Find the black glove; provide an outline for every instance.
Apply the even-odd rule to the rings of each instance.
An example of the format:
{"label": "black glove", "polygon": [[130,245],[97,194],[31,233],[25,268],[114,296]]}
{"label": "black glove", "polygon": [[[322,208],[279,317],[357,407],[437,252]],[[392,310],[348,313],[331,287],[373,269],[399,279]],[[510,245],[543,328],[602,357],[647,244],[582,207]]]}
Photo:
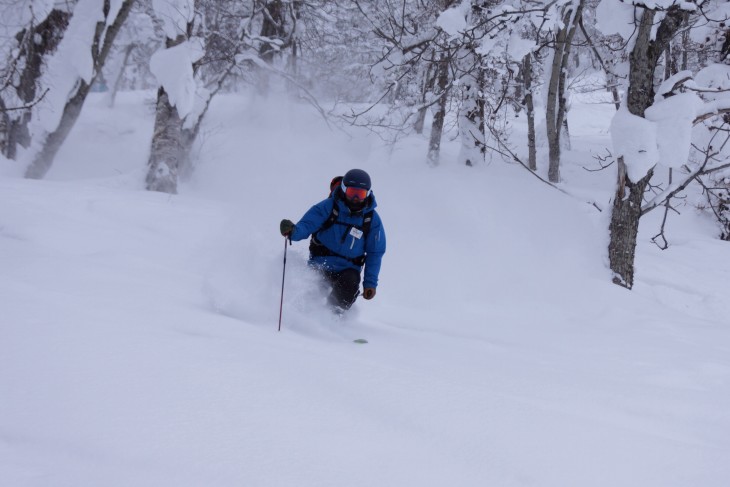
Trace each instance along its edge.
{"label": "black glove", "polygon": [[363,295],[364,299],[368,300],[373,299],[376,293],[376,289],[374,288],[364,288],[363,293]]}
{"label": "black glove", "polygon": [[289,237],[293,231],[295,227],[294,223],[291,221],[287,219],[283,219],[280,224],[280,231],[283,236],[285,236]]}

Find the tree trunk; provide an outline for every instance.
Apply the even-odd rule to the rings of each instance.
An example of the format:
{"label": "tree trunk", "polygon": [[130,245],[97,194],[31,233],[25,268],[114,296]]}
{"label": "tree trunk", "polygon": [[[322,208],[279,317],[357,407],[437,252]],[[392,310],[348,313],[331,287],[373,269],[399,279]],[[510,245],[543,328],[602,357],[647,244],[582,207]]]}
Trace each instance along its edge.
{"label": "tree trunk", "polygon": [[618,182],[613,204],[610,226],[609,259],[610,267],[614,274],[613,283],[632,289],[634,279],[634,264],[639,222],[644,192],[653,174],[653,170],[649,171],[646,176],[636,183],[632,183],[626,175],[626,165],[621,157],[618,162]]}
{"label": "tree trunk", "polygon": [[440,147],[444,124],[445,119],[449,80],[449,57],[446,53],[442,53],[437,66],[437,77],[436,84],[439,91],[438,93],[439,99],[433,119],[430,137],[427,159],[429,165],[433,167],[439,165]]}
{"label": "tree trunk", "polygon": [[[281,0],[267,1],[263,12],[264,14],[261,31],[261,37],[268,39],[279,40],[283,40],[284,36],[284,8]],[[261,59],[270,64],[272,63],[275,55],[280,50],[264,40],[259,49],[259,55]]]}
{"label": "tree trunk", "polygon": [[[291,3],[290,12],[290,17],[292,21],[290,30],[291,34],[290,53],[287,64],[287,71],[292,79],[298,81],[299,79],[299,59],[301,52],[301,40],[298,32],[301,18],[302,1],[295,0]],[[289,82],[287,84],[290,95],[294,95],[299,92],[299,88],[295,83]]]}
{"label": "tree trunk", "polygon": [[[629,179],[624,161],[619,158],[617,188],[614,198],[610,227],[609,258],[610,267],[614,274],[613,282],[630,289],[633,287],[635,254],[641,209],[644,193],[653,173],[653,169],[635,183]],[[634,115],[643,117],[646,109],[653,103],[654,93],[653,81],[658,61],[669,42],[681,25],[682,13],[677,7],[671,7],[662,20],[656,32],[656,37],[654,41],[651,36],[656,11],[645,9],[636,32],[636,41],[630,56],[629,85],[627,96],[627,108]]]}
{"label": "tree trunk", "polygon": [[148,174],[146,180],[146,190],[157,191],[173,194],[177,194],[178,171],[183,158],[182,145],[182,129],[183,121],[180,117],[176,108],[170,104],[168,95],[161,86],[158,91],[155,122],[150,154]]}
{"label": "tree trunk", "polygon": [[567,117],[565,117],[562,122],[561,129],[561,136],[560,140],[561,146],[561,150],[570,151],[572,148],[570,138],[569,124],[568,123]]}
{"label": "tree trunk", "polygon": [[[26,171],[26,178],[39,179],[44,177],[50,168],[57,153],[78,119],[91,86],[96,78],[101,72],[117,34],[126,20],[135,0],[125,0],[120,9],[112,25],[106,28],[106,17],[109,11],[109,4],[107,0],[104,6],[105,20],[97,23],[96,30],[92,46],[92,57],[94,64],[94,75],[88,84],[80,79],[75,94],[67,101],[57,128],[52,132],[48,134],[38,154],[34,157],[33,161]],[[103,35],[103,45],[99,45]]]}
{"label": "tree trunk", "polygon": [[[284,36],[284,9],[282,0],[270,0],[265,2],[263,10],[263,18],[260,36],[265,39],[260,45],[259,52],[259,57],[269,65],[273,64],[276,53],[280,52],[281,46],[276,46],[266,40],[266,39],[279,40],[283,40]],[[267,94],[269,87],[269,74],[263,69],[259,69],[259,90],[261,94]]]}
{"label": "tree trunk", "polygon": [[298,60],[300,53],[299,42],[297,39],[293,39],[291,45],[290,54],[287,63],[287,72],[292,80],[296,80],[293,82],[287,79],[287,89],[290,96],[298,95],[299,91],[299,87],[296,82],[299,80],[299,67]]}
{"label": "tree trunk", "polygon": [[[157,191],[173,194],[177,194],[178,173],[184,162],[184,153],[183,120],[180,116],[176,107],[172,106],[165,89],[161,86],[158,90],[155,121],[148,165],[148,172],[146,178],[146,190]],[[173,39],[167,38],[166,43],[167,49],[180,45],[187,40],[192,29],[192,25],[188,24],[188,32]]]}
{"label": "tree trunk", "polygon": [[549,149],[549,170],[548,175],[549,181],[556,183],[560,181],[560,165],[561,149],[560,145],[561,129],[567,110],[566,87],[567,70],[573,38],[578,26],[578,21],[582,13],[585,0],[576,0],[576,4],[568,6],[563,18],[564,27],[559,30],[555,39],[555,46],[547,97],[546,118],[546,126]]}
{"label": "tree trunk", "polygon": [[481,56],[473,52],[470,57],[474,60],[474,67],[472,72],[466,74],[462,77],[460,85],[464,96],[459,115],[459,128],[461,143],[461,148],[459,156],[459,163],[468,166],[473,166],[478,162],[483,161],[486,153],[484,115],[485,117],[484,84],[484,72],[481,66]]}
{"label": "tree trunk", "polygon": [[69,134],[80,114],[84,104],[85,99],[88,94],[91,86],[82,80],[79,84],[76,95],[74,96],[66,103],[62,117],[57,129],[48,134],[38,154],[34,157],[33,161],[26,171],[25,177],[31,179],[42,179],[48,172],[58,151]]}
{"label": "tree trunk", "polygon": [[612,95],[612,100],[616,110],[619,110],[621,106],[621,99],[619,94],[618,85],[618,78],[611,73],[607,73],[607,77],[608,89]]}
{"label": "tree trunk", "polygon": [[122,82],[124,78],[124,73],[128,64],[129,58],[136,47],[136,44],[130,44],[124,48],[124,56],[120,68],[113,86],[110,93],[109,104],[109,108],[113,108],[115,104],[116,96],[121,87]]}
{"label": "tree trunk", "polygon": [[421,100],[422,107],[418,109],[418,110],[414,124],[414,131],[418,134],[422,134],[425,122],[425,120],[428,108],[425,106],[428,96],[433,90],[435,78],[433,75],[433,67],[430,62],[427,66],[423,76],[421,94]]}
{"label": "tree trunk", "polygon": [[528,138],[528,164],[530,169],[534,171],[537,169],[537,161],[536,138],[535,123],[534,106],[532,82],[533,75],[532,68],[532,54],[528,53],[523,59],[523,76],[525,97],[524,98],[524,103],[526,110],[528,130],[527,134]]}
{"label": "tree trunk", "polygon": [[28,125],[31,119],[31,115],[30,111],[25,111],[19,118],[15,119],[8,118],[7,133],[7,138],[3,150],[4,155],[9,159],[14,160],[17,158],[17,151],[19,146],[27,148],[30,144],[30,134],[28,129]]}

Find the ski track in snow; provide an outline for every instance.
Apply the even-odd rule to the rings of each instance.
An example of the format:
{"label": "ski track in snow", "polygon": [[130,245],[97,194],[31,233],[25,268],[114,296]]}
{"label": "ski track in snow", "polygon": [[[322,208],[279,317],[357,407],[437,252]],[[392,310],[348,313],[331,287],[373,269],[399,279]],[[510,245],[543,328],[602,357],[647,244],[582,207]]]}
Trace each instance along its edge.
{"label": "ski track in snow", "polygon": [[[309,111],[282,102],[278,111],[240,96],[221,97],[211,111],[198,169],[177,197],[140,191],[151,115],[142,108],[150,92],[121,95],[112,123],[102,98],[93,96],[45,182],[0,177],[0,485],[17,486],[444,486],[725,486],[730,473],[726,459],[730,453],[730,342],[726,243],[714,240],[711,227],[689,208],[670,219],[670,249],[662,252],[650,243],[661,217],[657,210],[642,221],[635,290],[629,292],[611,284],[605,265],[605,217],[583,201],[551,190],[515,166],[498,161],[471,169],[452,166],[458,146],[444,143],[441,168],[425,168],[422,139],[406,141],[392,153],[364,134],[351,139],[327,130]],[[340,321],[321,308],[324,297],[306,263],[306,242],[289,246],[282,331],[277,333],[283,250],[277,221],[297,218],[325,195],[329,178],[354,166],[370,170],[389,242],[376,299],[358,301],[351,315]],[[570,126],[581,127],[562,172],[572,194],[610,195],[613,176],[582,171],[588,154],[607,142],[605,106],[575,103]],[[286,125],[268,113],[287,113]]]}

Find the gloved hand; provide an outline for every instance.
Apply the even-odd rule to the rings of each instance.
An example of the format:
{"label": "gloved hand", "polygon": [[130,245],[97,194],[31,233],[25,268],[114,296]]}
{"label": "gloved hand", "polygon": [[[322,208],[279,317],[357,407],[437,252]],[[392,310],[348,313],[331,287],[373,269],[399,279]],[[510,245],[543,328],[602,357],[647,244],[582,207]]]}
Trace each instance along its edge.
{"label": "gloved hand", "polygon": [[291,221],[287,219],[283,219],[280,223],[280,231],[283,236],[290,236],[293,231],[295,227],[294,223]]}
{"label": "gloved hand", "polygon": [[363,293],[363,298],[367,300],[373,299],[376,293],[376,289],[374,288],[364,288]]}

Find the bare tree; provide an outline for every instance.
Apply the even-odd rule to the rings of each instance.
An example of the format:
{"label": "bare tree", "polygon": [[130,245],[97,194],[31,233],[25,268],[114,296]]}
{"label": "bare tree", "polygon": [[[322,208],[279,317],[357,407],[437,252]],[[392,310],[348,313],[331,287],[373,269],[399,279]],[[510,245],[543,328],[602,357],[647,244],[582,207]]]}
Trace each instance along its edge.
{"label": "bare tree", "polygon": [[[90,48],[93,67],[93,74],[90,80],[79,78],[72,92],[68,97],[62,112],[61,117],[56,129],[48,133],[40,149],[36,154],[26,172],[26,178],[40,179],[48,172],[57,153],[75,124],[94,81],[101,73],[117,34],[125,21],[135,0],[124,0],[117,12],[111,13],[111,4],[110,0],[105,0],[102,6],[103,19],[97,22]],[[108,18],[113,14],[117,14],[112,18]]]}
{"label": "bare tree", "polygon": [[[639,117],[644,117],[645,111],[654,102],[654,78],[658,62],[670,41],[677,33],[681,25],[684,13],[678,6],[672,6],[664,14],[656,27],[657,10],[644,8],[636,31],[635,43],[630,55],[629,85],[627,95],[627,108],[630,113]],[[613,282],[630,289],[634,282],[634,265],[639,223],[642,212],[642,204],[645,191],[654,173],[653,167],[642,177],[635,182],[630,179],[624,159],[618,158],[618,176],[609,229],[610,239],[608,251],[610,267],[614,274]],[[651,34],[656,29],[656,36]]]}
{"label": "bare tree", "polygon": [[546,113],[546,126],[549,149],[549,168],[548,177],[551,182],[556,183],[560,181],[561,133],[566,122],[567,105],[566,90],[567,85],[566,78],[573,40],[581,18],[585,0],[574,0],[566,5],[562,12],[562,26],[554,36],[554,51],[548,86]]}

